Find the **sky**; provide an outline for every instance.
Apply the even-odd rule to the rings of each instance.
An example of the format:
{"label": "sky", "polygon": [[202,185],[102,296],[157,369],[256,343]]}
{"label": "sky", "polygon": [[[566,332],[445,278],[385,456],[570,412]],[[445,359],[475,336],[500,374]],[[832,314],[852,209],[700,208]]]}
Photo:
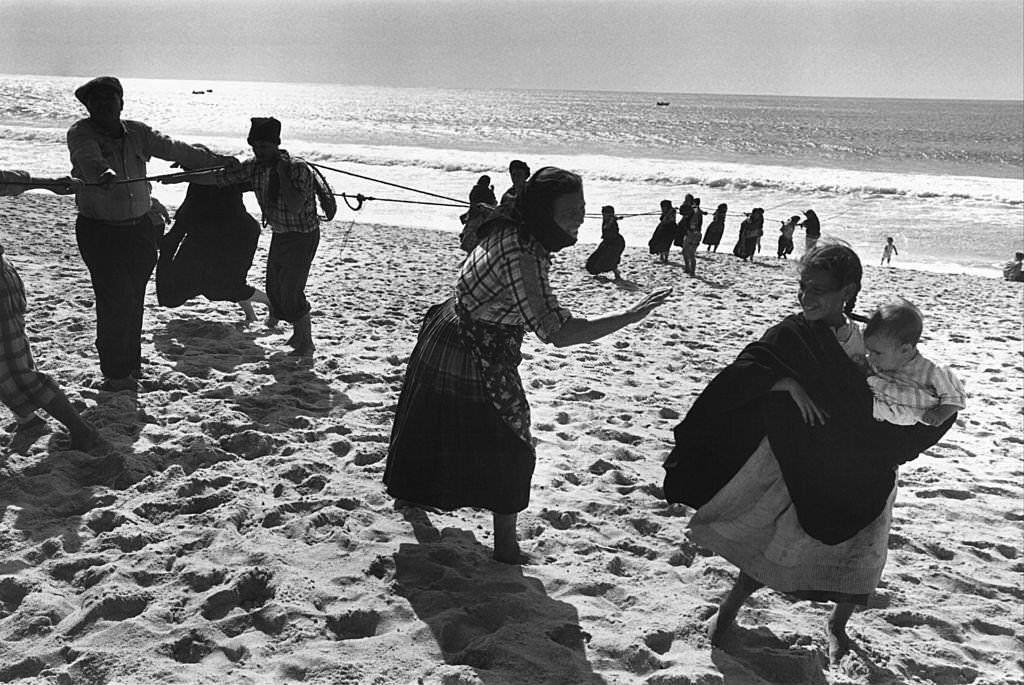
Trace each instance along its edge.
{"label": "sky", "polygon": [[642,91],[656,93],[722,93],[851,97],[1024,99],[1024,3],[1020,0],[89,0],[87,0],[0,0],[0,73],[81,76],[111,74],[123,77],[338,83],[356,85]]}

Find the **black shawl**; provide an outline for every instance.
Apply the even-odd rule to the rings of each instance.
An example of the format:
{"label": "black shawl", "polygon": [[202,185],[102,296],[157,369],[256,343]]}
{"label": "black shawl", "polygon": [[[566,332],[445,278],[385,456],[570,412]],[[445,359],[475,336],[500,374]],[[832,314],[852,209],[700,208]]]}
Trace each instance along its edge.
{"label": "black shawl", "polygon": [[[847,356],[829,328],[821,322],[808,322],[802,315],[791,315],[744,349],[736,360],[710,382],[674,431],[677,444],[665,462],[665,499],[698,508],[707,502],[732,478],[767,434],[802,526],[809,535],[827,544],[837,544],[850,538],[881,514],[895,481],[896,466],[912,459],[939,440],[955,420],[955,416],[941,427],[892,425],[872,418],[872,395],[861,370]],[[783,377],[793,377],[829,416],[824,425],[807,426],[788,392],[770,392],[771,385]]]}

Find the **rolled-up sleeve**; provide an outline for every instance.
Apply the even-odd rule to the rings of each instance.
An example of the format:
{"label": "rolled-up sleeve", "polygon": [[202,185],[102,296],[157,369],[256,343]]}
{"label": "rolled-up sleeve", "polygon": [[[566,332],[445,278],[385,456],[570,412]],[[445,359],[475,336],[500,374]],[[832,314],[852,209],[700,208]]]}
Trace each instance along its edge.
{"label": "rolled-up sleeve", "polygon": [[73,174],[85,181],[94,183],[98,181],[103,173],[113,168],[105,157],[96,134],[90,130],[88,122],[83,120],[74,124],[69,128],[66,138],[72,165]]}
{"label": "rolled-up sleeve", "polygon": [[966,407],[966,393],[962,384],[950,368],[946,367],[936,367],[933,375],[930,380],[937,393],[941,404],[953,406],[963,409]]}
{"label": "rolled-up sleeve", "polygon": [[177,162],[186,168],[192,169],[219,165],[222,161],[221,156],[194,146],[188,143],[174,139],[140,122],[132,122],[143,137],[145,153],[150,156],[169,161]]}
{"label": "rolled-up sleeve", "polygon": [[538,255],[533,251],[518,251],[517,257],[507,262],[508,273],[507,278],[511,286],[516,306],[527,328],[534,331],[543,342],[550,342],[551,338],[571,316],[571,313],[560,305],[549,284],[548,271],[549,259]]}
{"label": "rolled-up sleeve", "polygon": [[11,196],[20,194],[27,188],[27,184],[30,180],[30,175],[27,171],[9,170],[4,170],[0,169],[0,196]]}

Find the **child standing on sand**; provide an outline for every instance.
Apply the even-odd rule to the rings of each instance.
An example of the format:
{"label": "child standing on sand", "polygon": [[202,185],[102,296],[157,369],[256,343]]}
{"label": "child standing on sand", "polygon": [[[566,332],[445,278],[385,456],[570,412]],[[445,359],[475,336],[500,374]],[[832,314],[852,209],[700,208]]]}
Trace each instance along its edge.
{"label": "child standing on sand", "polygon": [[893,237],[889,236],[886,240],[886,243],[883,249],[882,259],[880,264],[887,264],[891,262],[891,257],[893,254],[898,255],[898,251],[895,246]]}
{"label": "child standing on sand", "polygon": [[867,379],[874,395],[873,414],[876,419],[899,425],[913,425],[920,423],[932,426],[940,426],[965,406],[965,392],[959,380],[948,367],[940,367],[923,356],[916,347],[923,329],[923,318],[919,309],[908,301],[898,298],[876,309],[866,325],[864,335],[868,362],[874,372]]}

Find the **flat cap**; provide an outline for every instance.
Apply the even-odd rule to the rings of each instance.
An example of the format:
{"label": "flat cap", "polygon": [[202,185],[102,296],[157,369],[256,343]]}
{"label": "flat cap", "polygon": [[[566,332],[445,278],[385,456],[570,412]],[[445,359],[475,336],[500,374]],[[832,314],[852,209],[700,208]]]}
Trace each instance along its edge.
{"label": "flat cap", "polygon": [[101,89],[110,89],[117,93],[118,96],[123,99],[123,89],[121,83],[116,77],[110,76],[99,76],[89,81],[76,89],[74,93],[77,99],[84,104],[90,95],[95,91]]}

